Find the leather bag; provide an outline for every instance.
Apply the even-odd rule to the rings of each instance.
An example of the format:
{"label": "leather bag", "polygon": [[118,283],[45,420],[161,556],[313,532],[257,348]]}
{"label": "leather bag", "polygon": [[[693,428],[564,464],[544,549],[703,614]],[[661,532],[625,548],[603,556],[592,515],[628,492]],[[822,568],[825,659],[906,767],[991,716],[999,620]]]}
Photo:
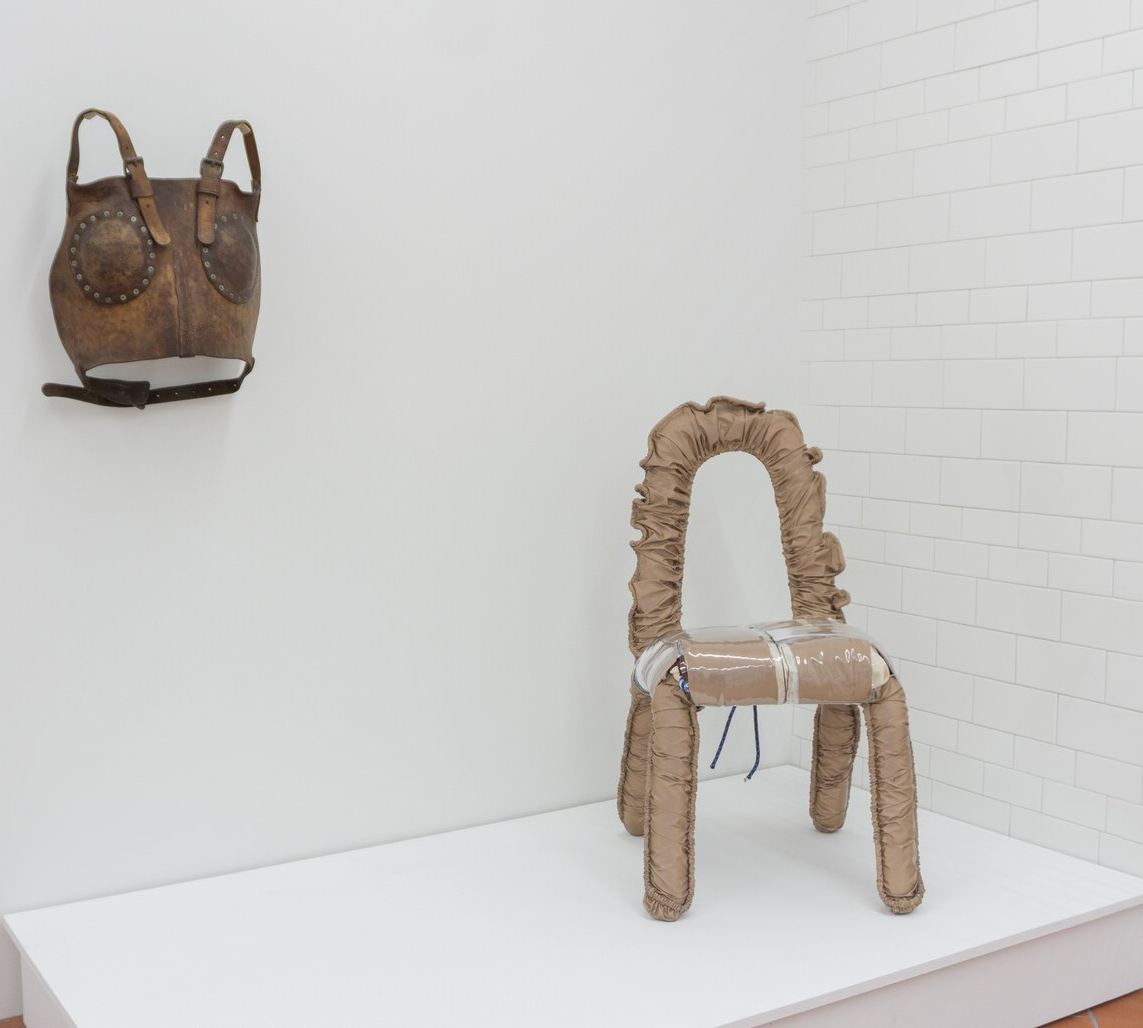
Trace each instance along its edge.
{"label": "leather bag", "polygon": [[[260,163],[252,127],[245,121],[224,121],[214,136],[197,179],[150,179],[120,119],[108,112],[88,108],[75,119],[67,168],[67,216],[64,234],[50,270],[50,296],[58,332],[83,387],[45,383],[43,393],[109,406],[137,406],[237,392],[254,365],[252,346],[260,303],[260,260],[256,229],[260,195]],[[152,389],[149,382],[92,377],[89,372],[102,365],[191,356],[239,359],[246,365],[237,378]],[[114,131],[124,165],[124,176],[79,183],[79,128],[83,121],[97,116],[105,119]],[[236,131],[242,134],[253,182],[249,193],[222,178],[224,154]]]}

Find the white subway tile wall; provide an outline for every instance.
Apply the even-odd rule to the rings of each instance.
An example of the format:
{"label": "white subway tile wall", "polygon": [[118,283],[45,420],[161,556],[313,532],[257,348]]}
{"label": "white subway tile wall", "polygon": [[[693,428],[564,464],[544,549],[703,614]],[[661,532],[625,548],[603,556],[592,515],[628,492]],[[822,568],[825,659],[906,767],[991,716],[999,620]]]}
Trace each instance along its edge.
{"label": "white subway tile wall", "polygon": [[[821,429],[829,491],[827,518],[850,558],[840,583],[854,594],[853,621],[866,627],[895,656],[910,703],[922,803],[932,809],[1117,868],[1143,875],[1143,0],[807,0],[810,69],[806,115],[806,267],[801,339],[805,424]],[[795,719],[798,760],[808,762],[811,718]]]}

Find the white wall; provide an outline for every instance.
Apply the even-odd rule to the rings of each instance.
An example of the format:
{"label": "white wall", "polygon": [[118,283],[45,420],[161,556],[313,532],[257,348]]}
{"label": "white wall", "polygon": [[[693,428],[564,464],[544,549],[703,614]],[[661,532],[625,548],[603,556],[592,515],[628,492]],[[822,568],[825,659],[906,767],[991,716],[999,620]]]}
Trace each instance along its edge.
{"label": "white wall", "polygon": [[[829,509],[850,561],[844,583],[864,605],[853,612],[900,657],[910,705],[924,803],[939,811],[1117,868],[1143,875],[1143,70],[1143,5],[1137,1],[872,0],[810,3],[806,160],[806,296],[802,345],[809,396],[821,405],[806,419],[828,447]],[[801,711],[795,720],[804,764],[810,727]]]}
{"label": "white wall", "polygon": [[[802,114],[798,95],[804,24],[798,2],[424,3],[238,4],[190,18],[181,6],[111,0],[96,15],[78,2],[12,6],[0,42],[7,210],[0,273],[8,368],[0,383],[3,546],[0,550],[0,910],[8,911],[324,852],[607,797],[614,789],[626,701],[629,508],[649,427],[679,401],[725,392],[792,405]],[[193,176],[212,131],[224,117],[249,117],[262,147],[264,296],[255,372],[239,396],[119,412],[40,396],[41,382],[71,380],[48,307],[46,273],[63,225],[64,162],[72,117],[91,104],[122,116],[152,176]],[[694,621],[788,610],[765,475],[728,459],[703,473],[687,590]],[[109,131],[96,121],[83,127],[84,177],[119,173]],[[3,950],[0,1017],[19,1009],[13,953]],[[768,764],[786,760],[788,721],[769,720]],[[237,151],[227,176],[246,177]]]}

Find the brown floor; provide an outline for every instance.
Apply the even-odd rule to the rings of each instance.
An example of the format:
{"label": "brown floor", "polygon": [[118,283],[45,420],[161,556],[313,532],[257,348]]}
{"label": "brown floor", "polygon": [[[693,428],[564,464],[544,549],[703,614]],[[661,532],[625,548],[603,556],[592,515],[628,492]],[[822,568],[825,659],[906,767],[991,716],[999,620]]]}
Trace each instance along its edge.
{"label": "brown floor", "polygon": [[[1139,990],[1097,1007],[1053,1022],[1044,1028],[1113,1028],[1143,1028],[1143,990]],[[24,1028],[24,1023],[20,1017],[0,1021],[0,1028]]]}
{"label": "brown floor", "polygon": [[1097,1007],[1054,1022],[1051,1028],[1093,1028],[1143,1028],[1143,990],[1139,990]]}

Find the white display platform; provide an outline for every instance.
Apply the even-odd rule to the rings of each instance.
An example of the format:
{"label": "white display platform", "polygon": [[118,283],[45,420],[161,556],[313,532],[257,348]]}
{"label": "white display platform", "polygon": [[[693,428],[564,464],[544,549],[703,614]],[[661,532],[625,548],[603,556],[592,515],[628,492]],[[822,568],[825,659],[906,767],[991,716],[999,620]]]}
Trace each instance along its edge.
{"label": "white display platform", "polygon": [[12,915],[5,922],[23,956],[26,1028],[290,1028],[382,1026],[593,1026],[838,1028],[880,1023],[946,1028],[1030,1028],[1143,985],[1143,881],[934,814],[921,813],[921,857],[928,893],[918,911],[905,917],[889,914],[877,898],[867,793],[855,792],[848,825],[834,836],[814,832],[807,815],[808,775],[790,766],[762,771],[747,785],[738,777],[703,783],[699,793],[695,906],[679,923],[656,923],[642,910],[642,842],[624,833],[610,802],[190,883]]}

